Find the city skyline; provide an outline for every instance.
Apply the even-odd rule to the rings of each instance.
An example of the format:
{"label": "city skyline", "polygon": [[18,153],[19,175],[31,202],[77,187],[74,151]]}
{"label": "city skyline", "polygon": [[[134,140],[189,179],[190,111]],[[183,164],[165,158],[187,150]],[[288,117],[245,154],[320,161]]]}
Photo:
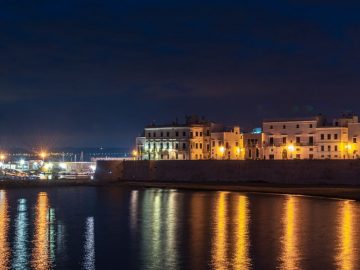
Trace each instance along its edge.
{"label": "city skyline", "polygon": [[265,118],[282,117],[310,116],[322,113],[331,117],[347,111],[359,113],[358,102],[360,98],[358,70],[359,16],[360,4],[356,3],[346,6],[338,2],[326,3],[301,3],[294,1],[278,1],[269,3],[265,1],[238,2],[230,1],[196,2],[192,1],[120,2],[112,1],[92,2],[66,0],[60,3],[2,1],[0,5],[0,16],[2,41],[0,68],[0,122],[1,126],[0,147],[20,147],[111,146],[130,147],[134,144],[133,139],[145,124],[168,122],[188,114],[206,115],[208,119],[223,123],[235,121],[248,128],[255,127]]}

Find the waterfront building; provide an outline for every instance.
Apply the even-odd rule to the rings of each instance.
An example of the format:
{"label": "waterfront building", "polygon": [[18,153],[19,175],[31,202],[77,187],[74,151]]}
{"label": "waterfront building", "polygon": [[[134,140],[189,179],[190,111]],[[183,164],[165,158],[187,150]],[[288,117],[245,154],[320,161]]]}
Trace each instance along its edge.
{"label": "waterfront building", "polygon": [[317,128],[323,126],[325,123],[325,118],[321,115],[316,117],[289,119],[278,119],[266,120],[263,122],[264,142],[264,155],[265,159],[312,159],[316,158],[317,148],[315,141]]}
{"label": "waterfront building", "polygon": [[257,128],[252,131],[252,132],[243,134],[244,155],[244,159],[251,160],[256,160],[263,159],[265,158],[264,147],[265,138],[264,133],[263,133],[261,128]]}
{"label": "waterfront building", "polygon": [[136,138],[137,150],[137,159],[154,160],[193,160],[210,159],[211,155],[210,148],[210,134],[212,129],[216,130],[217,125],[196,116],[188,116],[184,124],[177,123],[177,121],[167,125],[157,125],[153,124],[145,127],[143,136]]}
{"label": "waterfront building", "polygon": [[244,159],[244,154],[245,150],[243,144],[243,134],[241,134],[239,125],[234,127],[220,131],[215,132],[211,132],[211,159],[215,159],[219,160],[220,159],[237,160]]}

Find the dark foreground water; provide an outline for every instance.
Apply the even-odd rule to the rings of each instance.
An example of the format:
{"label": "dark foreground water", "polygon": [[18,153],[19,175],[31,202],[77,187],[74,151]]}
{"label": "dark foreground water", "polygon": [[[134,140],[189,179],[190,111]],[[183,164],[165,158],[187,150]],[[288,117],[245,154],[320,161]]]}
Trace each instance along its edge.
{"label": "dark foreground water", "polygon": [[360,269],[360,206],[357,202],[293,196],[246,194],[231,192],[198,192],[157,189],[142,189],[69,187],[67,188],[52,188],[45,191],[36,189],[0,191],[0,269],[132,269],[338,269]]}

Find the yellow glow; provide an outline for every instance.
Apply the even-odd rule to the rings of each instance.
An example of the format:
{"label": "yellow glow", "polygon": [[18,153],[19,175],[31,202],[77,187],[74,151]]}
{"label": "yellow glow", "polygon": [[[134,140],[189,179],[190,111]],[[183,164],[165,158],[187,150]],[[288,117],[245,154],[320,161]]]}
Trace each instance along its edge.
{"label": "yellow glow", "polygon": [[227,252],[227,248],[226,244],[227,238],[227,201],[228,193],[224,192],[220,192],[217,198],[216,205],[216,211],[214,216],[215,218],[214,223],[215,229],[213,241],[212,246],[212,263],[215,269],[229,269],[228,265]]}
{"label": "yellow glow", "polygon": [[346,144],[345,146],[345,150],[346,149],[350,151],[352,149],[352,145],[350,144]]}
{"label": "yellow glow", "polygon": [[5,154],[0,154],[0,160],[3,161],[5,160],[6,156]]}
{"label": "yellow glow", "polygon": [[225,151],[225,150],[224,146],[220,146],[219,149],[219,150],[222,155]]}
{"label": "yellow glow", "polygon": [[35,213],[35,223],[34,244],[34,248],[32,252],[32,267],[37,270],[41,270],[50,269],[49,254],[49,235],[48,213],[49,207],[48,196],[46,192],[39,192]]}
{"label": "yellow glow", "polygon": [[294,152],[295,150],[295,146],[292,144],[290,144],[290,146],[289,144],[287,148],[289,152]]}
{"label": "yellow glow", "polygon": [[234,261],[233,266],[234,264],[235,269],[244,270],[250,269],[251,263],[249,253],[249,209],[248,211],[249,204],[247,196],[239,196],[236,209],[236,214],[235,221],[236,219],[235,234],[236,248],[234,251]]}
{"label": "yellow glow", "polygon": [[133,150],[132,153],[133,156],[136,157],[138,156],[138,152],[135,150]]}
{"label": "yellow glow", "polygon": [[237,154],[240,154],[241,151],[239,147],[237,147],[236,150]]}
{"label": "yellow glow", "polygon": [[47,153],[45,152],[41,152],[40,155],[41,158],[44,159],[47,157]]}
{"label": "yellow glow", "polygon": [[191,255],[192,253],[191,260],[191,269],[201,269],[203,266],[203,262],[199,258],[205,257],[204,250],[205,252],[204,241],[204,235],[205,227],[208,223],[204,222],[205,216],[204,212],[205,204],[204,196],[196,195],[191,196]]}
{"label": "yellow glow", "polygon": [[297,197],[293,196],[289,196],[286,200],[284,207],[284,214],[282,219],[283,231],[283,235],[281,240],[282,246],[281,258],[280,259],[281,265],[280,269],[288,270],[289,269],[300,269],[300,266],[298,264],[299,255],[298,244],[298,226],[297,213],[298,201]]}
{"label": "yellow glow", "polygon": [[8,209],[8,204],[7,200],[6,193],[4,190],[0,190],[0,269],[10,269],[9,267],[10,253],[10,249],[8,239],[9,222]]}
{"label": "yellow glow", "polygon": [[336,260],[338,265],[338,269],[345,270],[352,270],[356,268],[354,262],[358,254],[354,245],[354,236],[355,236],[354,232],[357,226],[355,226],[355,220],[353,216],[354,210],[354,205],[349,201],[345,201],[341,206],[341,211],[339,215],[338,220],[340,220],[340,224],[338,228],[339,232],[338,234],[339,244],[339,251],[337,255]]}

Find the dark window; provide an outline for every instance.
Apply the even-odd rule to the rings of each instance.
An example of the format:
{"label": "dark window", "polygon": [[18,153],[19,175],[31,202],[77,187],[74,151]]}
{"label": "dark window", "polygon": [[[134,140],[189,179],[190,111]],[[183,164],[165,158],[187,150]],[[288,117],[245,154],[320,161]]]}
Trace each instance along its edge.
{"label": "dark window", "polygon": [[331,151],[331,147],[332,146],[328,145],[328,151]]}
{"label": "dark window", "polygon": [[299,128],[300,127],[298,123],[296,126],[296,128]]}
{"label": "dark window", "polygon": [[210,130],[207,130],[207,136],[210,136]]}
{"label": "dark window", "polygon": [[309,159],[313,159],[314,157],[314,155],[313,154],[309,154]]}
{"label": "dark window", "polygon": [[186,143],[183,143],[183,148],[185,151],[186,147]]}
{"label": "dark window", "polygon": [[195,136],[198,136],[198,132],[194,133],[197,135]]}
{"label": "dark window", "polygon": [[179,132],[177,130],[175,134],[176,136],[177,138],[179,136]]}
{"label": "dark window", "polygon": [[148,137],[151,137],[151,133],[148,133]]}
{"label": "dark window", "polygon": [[324,134],[321,134],[321,140],[324,140],[325,136]]}
{"label": "dark window", "polygon": [[198,143],[196,143],[195,146],[196,149],[198,149]]}
{"label": "dark window", "polygon": [[336,144],[334,147],[335,152],[336,151],[338,151],[338,146]]}
{"label": "dark window", "polygon": [[163,133],[162,131],[160,136],[163,137]]}
{"label": "dark window", "polygon": [[299,144],[300,144],[300,137],[296,137],[296,143]]}
{"label": "dark window", "polygon": [[190,132],[190,137],[193,138],[193,132]]}
{"label": "dark window", "polygon": [[186,132],[183,132],[183,137],[186,137]]}
{"label": "dark window", "polygon": [[154,137],[156,137],[156,133],[154,131],[153,136]]}
{"label": "dark window", "polygon": [[310,136],[309,139],[309,144],[312,145],[313,145],[314,141],[314,140],[313,136]]}
{"label": "dark window", "polygon": [[215,141],[212,141],[212,147],[215,147]]}
{"label": "dark window", "polygon": [[203,133],[201,131],[200,133],[200,137],[202,137]]}
{"label": "dark window", "polygon": [[270,154],[269,157],[270,160],[274,160],[274,155],[272,154]]}
{"label": "dark window", "polygon": [[274,144],[274,139],[275,138],[271,137],[269,139],[269,144],[272,145]]}
{"label": "dark window", "polygon": [[334,139],[337,140],[338,138],[338,134],[334,134]]}
{"label": "dark window", "polygon": [[179,148],[179,144],[177,143],[176,142],[175,148],[178,149]]}
{"label": "dark window", "polygon": [[210,145],[208,143],[207,145],[207,149],[209,152],[210,148]]}
{"label": "dark window", "polygon": [[274,126],[270,125],[270,129],[273,129],[273,127]]}
{"label": "dark window", "polygon": [[321,151],[324,151],[324,146],[322,144],[321,149]]}
{"label": "dark window", "polygon": [[286,125],[283,125],[283,129],[286,129]]}
{"label": "dark window", "polygon": [[357,143],[357,138],[355,137],[353,137],[353,143]]}
{"label": "dark window", "polygon": [[331,134],[328,134],[327,137],[328,140],[331,140]]}
{"label": "dark window", "polygon": [[200,148],[201,150],[202,148],[202,143],[199,144]]}
{"label": "dark window", "polygon": [[286,137],[283,137],[283,144],[286,144]]}
{"label": "dark window", "polygon": [[230,143],[226,142],[226,148],[229,149],[229,144]]}
{"label": "dark window", "polygon": [[313,128],[313,125],[311,124],[310,123],[309,128]]}
{"label": "dark window", "polygon": [[167,131],[167,137],[171,136],[170,135],[169,131],[168,133]]}

